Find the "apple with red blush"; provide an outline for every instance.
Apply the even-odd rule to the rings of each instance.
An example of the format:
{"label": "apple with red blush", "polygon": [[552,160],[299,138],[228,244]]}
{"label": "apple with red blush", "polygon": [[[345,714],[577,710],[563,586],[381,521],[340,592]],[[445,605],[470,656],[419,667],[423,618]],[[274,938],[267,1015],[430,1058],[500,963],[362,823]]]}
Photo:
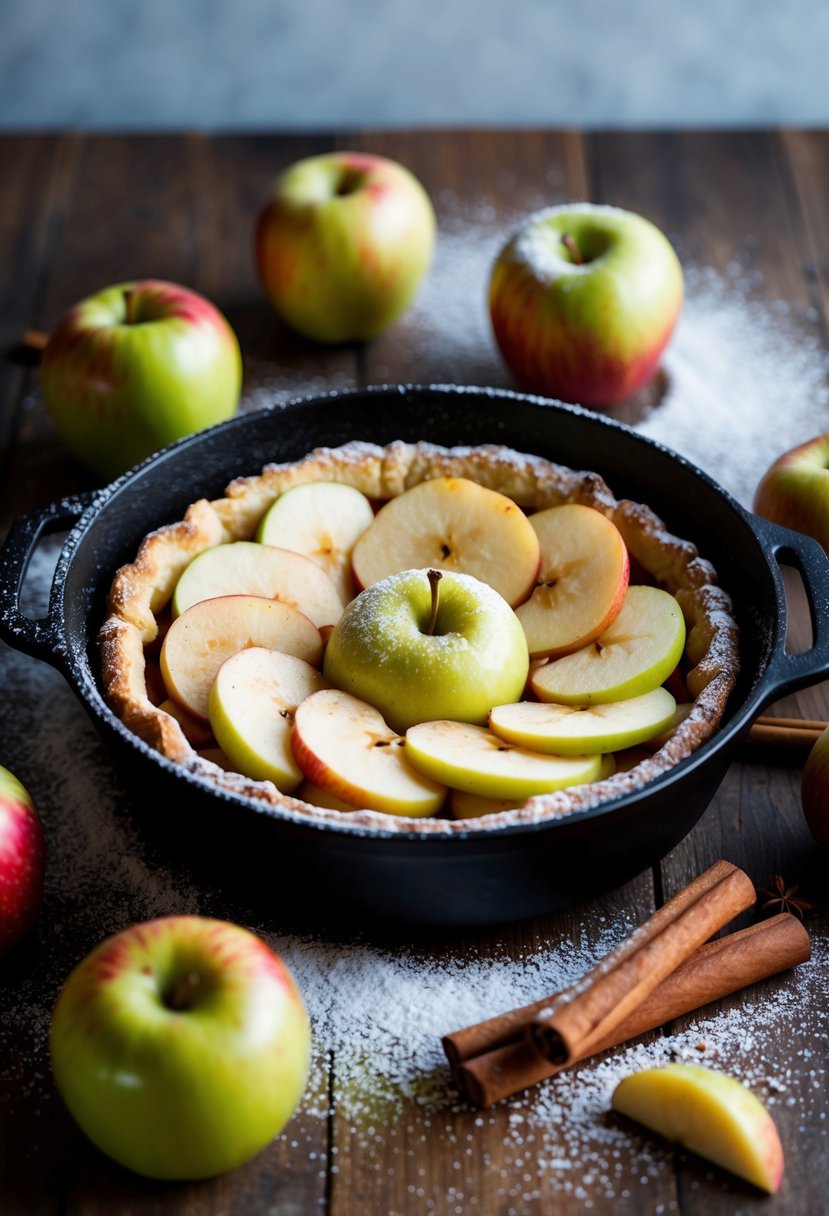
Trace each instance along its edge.
{"label": "apple with red blush", "polygon": [[269,199],[258,218],[255,237],[256,262],[265,292],[283,321],[302,334],[322,343],[370,340],[393,323],[412,302],[432,259],[436,226],[433,208],[425,189],[405,167],[386,158],[357,152],[342,151],[303,159],[286,169],[274,183]]}
{"label": "apple with red blush", "polygon": [[189,434],[230,418],[238,406],[242,374],[241,356],[236,336],[226,319],[212,303],[199,294],[167,281],[147,280],[113,285],[76,304],[65,314],[50,337],[42,357],[41,382],[45,401],[59,436],[74,455],[103,479],[109,480],[166,445]]}
{"label": "apple with red blush", "polygon": [[753,508],[757,514],[771,521],[806,534],[817,540],[829,554],[829,433],[824,433],[785,452],[775,460],[762,477],[755,493]]}
{"label": "apple with red blush", "polygon": [[490,280],[489,302],[492,327],[503,356],[524,389],[597,408],[613,406],[643,386],[654,374],[680,314],[683,298],[683,274],[677,255],[663,233],[645,218],[619,208],[582,203],[554,207],[534,214],[504,247],[496,261]]}
{"label": "apple with red blush", "polygon": [[13,774],[0,766],[0,954],[12,948],[31,927],[39,911],[43,890],[46,847],[42,825],[30,795]]}

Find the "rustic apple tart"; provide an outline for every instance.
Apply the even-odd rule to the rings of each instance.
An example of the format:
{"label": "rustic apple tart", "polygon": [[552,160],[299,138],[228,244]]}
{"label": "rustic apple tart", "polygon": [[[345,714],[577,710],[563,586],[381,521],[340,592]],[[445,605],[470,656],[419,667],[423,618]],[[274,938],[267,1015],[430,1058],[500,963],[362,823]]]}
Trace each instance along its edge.
{"label": "rustic apple tart", "polygon": [[[672,535],[647,505],[616,499],[599,474],[574,470],[500,446],[446,448],[398,441],[383,447],[361,442],[316,450],[297,462],[267,465],[259,475],[234,480],[220,499],[192,503],[183,520],[160,527],[144,539],[133,562],[116,572],[99,638],[103,683],[108,703],[127,727],[164,756],[223,790],[315,818],[417,832],[479,832],[501,825],[560,817],[632,793],[681,762],[717,730],[738,674],[738,633],[730,602],[711,565],[690,542]],[[493,538],[479,529],[458,568],[495,586],[519,617],[527,637],[530,677],[524,697],[489,717],[494,739],[480,726],[464,726],[451,745],[470,749],[472,767],[478,750],[505,752],[538,737],[528,750],[539,759],[570,764],[580,783],[525,797],[505,796],[496,778],[491,788],[500,801],[483,802],[461,781],[445,780],[446,766],[429,769],[429,755],[444,744],[431,728],[414,727],[412,754],[426,753],[425,784],[441,778],[452,788],[437,817],[427,817],[442,800],[437,794],[426,811],[395,813],[395,800],[365,810],[353,792],[343,802],[315,781],[308,768],[284,783],[262,777],[253,760],[243,775],[213,738],[217,691],[251,715],[258,704],[263,719],[278,711],[286,766],[307,750],[289,742],[297,706],[319,701],[332,713],[361,704],[336,680],[334,693],[319,673],[325,642],[354,592],[414,565],[449,571],[456,556],[447,541],[419,562],[399,542],[400,503],[416,488],[429,511],[454,494],[473,511],[492,509],[507,521]],[[591,695],[603,660],[646,636],[654,611],[670,635],[652,671],[648,695],[679,701],[669,725],[643,747],[625,746],[613,760],[597,755],[591,767],[572,752],[597,727],[572,716],[615,698],[636,697],[634,684],[614,684],[603,668],[604,691]],[[313,530],[313,495],[291,497],[287,491],[314,483],[343,488],[322,495],[337,542],[310,558],[307,539],[292,553],[285,537]],[[561,636],[546,608],[567,581],[571,621]],[[553,747],[537,721],[548,702],[558,724]],[[579,511],[585,516],[581,556],[567,555]],[[266,677],[291,689],[280,710],[261,680]],[[385,744],[391,754],[404,749],[403,740],[390,729]],[[554,572],[545,556],[550,545],[564,555]],[[260,646],[262,658],[229,659]],[[290,637],[281,658],[272,638]],[[607,553],[601,572],[591,554]],[[603,578],[601,597],[590,591]]]}

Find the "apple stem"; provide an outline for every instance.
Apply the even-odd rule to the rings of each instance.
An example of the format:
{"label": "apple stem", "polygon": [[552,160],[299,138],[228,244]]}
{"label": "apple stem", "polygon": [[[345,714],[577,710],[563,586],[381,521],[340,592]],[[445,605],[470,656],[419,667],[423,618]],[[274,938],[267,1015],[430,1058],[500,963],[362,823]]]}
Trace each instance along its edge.
{"label": "apple stem", "polygon": [[201,984],[201,977],[197,971],[190,971],[184,975],[167,999],[168,1008],[174,1011],[181,1011],[190,1007],[192,995]]}
{"label": "apple stem", "polygon": [[125,313],[125,321],[128,325],[133,323],[133,309],[134,293],[131,289],[124,293]]}
{"label": "apple stem", "polygon": [[429,636],[433,635],[437,619],[439,596],[439,583],[443,576],[439,570],[429,569],[427,576],[429,580],[431,593],[431,612],[428,627],[426,632]]}
{"label": "apple stem", "polygon": [[561,242],[565,247],[570,255],[572,262],[576,265],[583,265],[583,260],[580,250],[574,236],[570,233],[566,233],[561,237]]}

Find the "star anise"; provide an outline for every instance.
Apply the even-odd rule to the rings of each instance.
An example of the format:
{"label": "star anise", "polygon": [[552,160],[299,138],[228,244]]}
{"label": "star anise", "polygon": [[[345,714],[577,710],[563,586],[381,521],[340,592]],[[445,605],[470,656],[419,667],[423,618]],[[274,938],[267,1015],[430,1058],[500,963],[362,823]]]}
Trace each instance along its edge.
{"label": "star anise", "polygon": [[799,884],[788,885],[780,874],[773,875],[772,890],[761,890],[761,895],[767,897],[765,902],[761,906],[761,910],[773,909],[775,913],[786,912],[792,913],[803,919],[804,912],[811,910],[813,905],[810,901],[797,897]]}

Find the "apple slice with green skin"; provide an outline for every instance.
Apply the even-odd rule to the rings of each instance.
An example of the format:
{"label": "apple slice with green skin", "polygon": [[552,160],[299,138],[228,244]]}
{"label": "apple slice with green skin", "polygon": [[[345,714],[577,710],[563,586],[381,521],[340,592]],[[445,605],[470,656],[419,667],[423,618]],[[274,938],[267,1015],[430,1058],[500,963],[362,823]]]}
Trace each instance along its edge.
{"label": "apple slice with green skin", "polygon": [[352,551],[357,540],[374,520],[374,513],[368,499],[354,487],[335,482],[315,482],[293,487],[280,495],[262,519],[257,536],[258,542],[292,550],[307,556],[323,569],[333,583],[344,604],[356,594],[351,568]]}
{"label": "apple slice with green skin", "polygon": [[251,646],[283,651],[316,666],[322,661],[322,641],[319,631],[310,620],[295,608],[276,600],[255,596],[233,595],[199,601],[174,621],[166,636],[160,657],[161,671],[168,694],[199,720],[207,720],[209,692],[220,667],[231,656]]}
{"label": "apple slice with green skin", "polygon": [[321,673],[304,661],[288,654],[259,647],[250,647],[228,658],[219,669],[209,695],[209,718],[216,740],[238,772],[255,780],[271,780],[282,792],[291,793],[301,782],[304,775],[293,757],[291,735],[296,708],[304,698],[328,686]]}
{"label": "apple slice with green skin", "polygon": [[613,1109],[629,1117],[772,1194],[777,1192],[781,1183],[784,1165],[782,1147],[775,1124],[760,1100],[735,1078],[701,1066],[674,1063],[642,1071],[622,1079],[612,1097]]}
{"label": "apple slice with green skin", "polygon": [[406,753],[414,766],[428,776],[451,787],[490,798],[523,800],[537,794],[547,793],[599,779],[602,763],[601,755],[562,757],[539,754],[506,742],[480,726],[443,720],[415,725],[406,732]]}
{"label": "apple slice with green skin", "polygon": [[503,739],[535,751],[559,755],[582,755],[595,752],[612,752],[641,743],[661,733],[673,724],[676,705],[673,697],[661,686],[650,692],[627,700],[582,707],[540,702],[518,702],[493,708],[489,717],[490,730]]}
{"label": "apple slice with green skin", "polygon": [[249,595],[273,599],[289,605],[305,615],[318,627],[335,624],[342,612],[343,604],[333,583],[317,564],[302,554],[268,545],[242,541],[216,546],[206,550],[191,560],[179,579],[174,592],[172,606],[173,616],[177,617],[195,604],[207,599],[230,595]]}
{"label": "apple slice with green skin", "polygon": [[377,710],[347,693],[331,688],[315,693],[304,700],[296,710],[292,742],[295,758],[309,781],[355,807],[404,816],[421,817],[432,815],[443,805],[446,788],[414,768],[408,759],[404,739],[389,728]]}
{"label": "apple slice with green skin", "polygon": [[635,586],[628,589],[621,611],[608,629],[586,648],[536,668],[531,678],[531,688],[540,700],[572,705],[584,705],[624,700],[641,695],[657,687],[673,670],[683,651],[686,631],[681,609],[673,596],[658,588]]}
{"label": "apple slice with green skin", "polygon": [[529,521],[539,538],[541,557],[536,586],[529,599],[515,610],[525,631],[530,657],[557,657],[585,646],[607,629],[621,609],[628,583],[629,561],[626,547],[617,527],[596,509],[579,504],[566,504],[535,513]]}
{"label": "apple slice with green skin", "polygon": [[443,477],[425,481],[386,503],[354,546],[353,569],[357,585],[363,589],[393,574],[409,569],[429,567],[443,571],[469,574],[494,588],[511,606],[521,602],[530,592],[538,571],[540,556],[539,541],[526,515],[510,498],[463,478]]}

